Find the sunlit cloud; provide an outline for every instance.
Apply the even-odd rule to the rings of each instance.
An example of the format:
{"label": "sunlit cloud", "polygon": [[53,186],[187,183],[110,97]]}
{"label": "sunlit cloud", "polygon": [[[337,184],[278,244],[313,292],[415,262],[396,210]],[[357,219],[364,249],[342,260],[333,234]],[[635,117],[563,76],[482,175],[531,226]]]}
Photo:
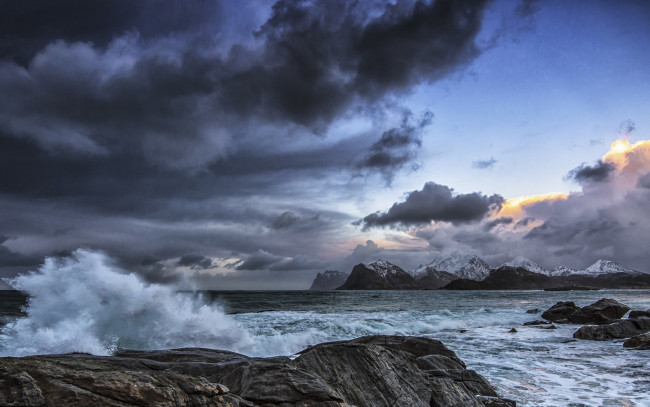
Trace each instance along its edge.
{"label": "sunlit cloud", "polygon": [[551,193],[539,194],[526,196],[522,196],[506,200],[501,209],[496,215],[499,217],[510,216],[508,217],[518,218],[523,216],[523,209],[526,207],[531,205],[549,201],[566,200],[571,194],[559,192],[553,192]]}

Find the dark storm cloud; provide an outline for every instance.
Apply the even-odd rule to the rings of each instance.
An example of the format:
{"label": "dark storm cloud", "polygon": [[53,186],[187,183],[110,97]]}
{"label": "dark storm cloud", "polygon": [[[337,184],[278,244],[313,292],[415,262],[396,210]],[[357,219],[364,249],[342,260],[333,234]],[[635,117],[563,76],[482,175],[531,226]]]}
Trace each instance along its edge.
{"label": "dark storm cloud", "polygon": [[[329,1],[302,3],[290,0],[280,0],[273,7],[273,14],[260,31],[259,35],[266,40],[263,59],[231,74],[223,84],[221,99],[225,106],[237,112],[255,112],[276,118],[282,118],[307,126],[319,128],[345,109],[357,98],[373,101],[391,92],[403,90],[423,81],[432,81],[440,78],[475,58],[480,52],[473,42],[481,26],[481,18],[487,1],[436,1],[430,4],[420,1],[394,4],[386,3],[372,7],[363,2]],[[231,64],[248,55],[238,51],[231,54]]]}
{"label": "dark storm cloud", "polygon": [[269,267],[286,259],[282,256],[278,256],[265,251],[260,249],[256,252],[250,256],[242,263],[236,267],[236,270],[264,270],[269,268]]}
{"label": "dark storm cloud", "polygon": [[411,163],[416,156],[422,141],[422,133],[425,128],[430,125],[433,119],[433,112],[426,111],[416,123],[412,123],[412,116],[411,112],[404,113],[400,127],[391,129],[383,133],[380,139],[371,146],[368,153],[361,162],[357,163],[356,168],[361,171],[368,173],[378,172],[381,173],[389,184],[393,179],[395,173],[409,163]]}
{"label": "dark storm cloud", "polygon": [[579,183],[598,182],[604,182],[608,180],[610,174],[614,172],[616,168],[614,164],[601,161],[603,160],[598,160],[596,164],[590,166],[584,163],[570,171],[565,178],[571,179]]}
{"label": "dark storm cloud", "polygon": [[361,221],[365,230],[374,227],[405,225],[405,226],[426,224],[432,221],[443,221],[458,224],[478,221],[491,211],[501,206],[505,199],[498,195],[487,196],[476,192],[467,194],[454,194],[452,188],[432,182],[427,182],[421,191],[411,191],[404,202],[394,204],[387,212],[368,215]]}
{"label": "dark storm cloud", "polygon": [[[336,199],[360,188],[356,179],[334,191],[326,182],[319,184],[311,181],[378,171],[387,180],[414,162],[430,112],[417,120],[405,119],[399,124],[379,122],[386,110],[397,109],[393,98],[466,67],[481,53],[475,43],[486,1],[385,2],[279,1],[270,9],[270,2],[191,1],[61,1],[0,2],[0,224],[25,248],[24,255],[2,246],[2,264],[40,264],[43,257],[58,251],[71,251],[82,246],[116,255],[124,265],[141,271],[149,281],[172,281],[178,278],[170,264],[180,257],[179,267],[204,267],[210,260],[237,251],[245,260],[235,266],[238,270],[268,268],[298,270],[318,263],[298,254],[318,254],[324,240],[352,219],[343,213],[310,209],[297,204],[285,205],[310,193]],[[373,119],[373,128],[360,134],[336,134],[334,140],[323,137],[333,121],[346,119],[350,114]],[[189,259],[187,253],[201,253],[202,258]]]}
{"label": "dark storm cloud", "polygon": [[189,267],[193,269],[208,269],[213,266],[213,262],[210,258],[200,255],[190,254],[192,255],[184,255],[178,260],[177,265]]}
{"label": "dark storm cloud", "polygon": [[485,160],[481,160],[473,161],[472,164],[473,167],[479,169],[489,169],[494,167],[494,166],[498,161],[492,157],[488,158],[490,159]]}
{"label": "dark storm cloud", "polygon": [[82,0],[61,0],[54,2],[46,0],[15,1],[3,0],[0,4],[3,12],[0,16],[0,58],[13,58],[21,64],[26,64],[39,51],[53,40],[60,39],[72,42],[91,42],[99,46],[104,46],[113,39],[128,30],[136,30],[146,37],[160,36],[175,32],[181,32],[193,29],[219,17],[222,1],[196,0],[185,2],[176,2],[172,0],[140,0],[136,2],[128,0],[95,0],[91,2]]}

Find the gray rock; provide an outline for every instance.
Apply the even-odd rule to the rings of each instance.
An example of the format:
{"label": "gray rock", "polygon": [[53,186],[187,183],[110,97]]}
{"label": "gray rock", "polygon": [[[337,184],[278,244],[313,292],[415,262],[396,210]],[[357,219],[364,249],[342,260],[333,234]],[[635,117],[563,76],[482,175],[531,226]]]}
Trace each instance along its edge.
{"label": "gray rock", "polygon": [[552,322],[568,319],[570,315],[579,310],[580,308],[576,306],[574,302],[558,302],[547,310],[542,314],[542,318]]}
{"label": "gray rock", "polygon": [[646,311],[640,310],[634,310],[629,312],[628,318],[632,319],[634,318],[645,317],[650,318],[650,310],[644,310]]}
{"label": "gray rock", "polygon": [[624,347],[628,348],[639,349],[650,349],[650,333],[644,333],[646,334],[637,335],[628,339],[623,343]]}
{"label": "gray rock", "polygon": [[523,325],[525,326],[544,325],[548,325],[548,321],[540,320],[535,320],[533,321],[529,321],[524,323]]}
{"label": "gray rock", "polygon": [[513,406],[515,402],[499,398],[493,388],[482,376],[471,370],[450,350],[438,341],[423,338],[391,336],[370,336],[353,340],[320,344],[304,350],[293,360],[286,357],[254,358],[230,352],[198,348],[157,351],[123,351],[109,357],[75,354],[0,359],[0,406],[133,406],[137,405],[217,407],[254,406],[311,407],[416,406]]}
{"label": "gray rock", "polygon": [[532,309],[530,309],[526,311],[526,313],[531,314],[537,314],[541,312],[541,310],[536,308]]}
{"label": "gray rock", "polygon": [[568,316],[569,321],[576,324],[598,324],[607,323],[622,318],[631,308],[612,299],[605,299],[603,298],[595,303],[580,309]]}
{"label": "gray rock", "polygon": [[485,407],[516,407],[516,402],[512,400],[502,398],[498,398],[480,395],[476,397],[482,402]]}
{"label": "gray rock", "polygon": [[650,331],[650,318],[639,318],[635,319],[628,319],[615,321],[609,324],[597,325],[587,325],[580,328],[573,334],[573,338],[593,340],[607,340],[627,338]]}

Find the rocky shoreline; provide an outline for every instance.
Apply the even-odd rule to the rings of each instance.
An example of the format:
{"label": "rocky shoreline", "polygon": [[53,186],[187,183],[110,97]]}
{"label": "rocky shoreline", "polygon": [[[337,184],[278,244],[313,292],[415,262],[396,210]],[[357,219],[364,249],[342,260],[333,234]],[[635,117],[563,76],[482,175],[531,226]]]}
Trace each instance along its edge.
{"label": "rocky shoreline", "polygon": [[[604,298],[580,309],[573,301],[559,302],[543,312],[541,316],[545,321],[537,320],[527,322],[523,325],[544,326],[548,328],[554,328],[553,323],[584,325],[574,332],[573,338],[580,339],[601,341],[627,339],[624,343],[624,347],[641,350],[650,349],[650,310],[632,310],[627,306],[613,299]],[[626,319],[621,318],[628,314]]]}
{"label": "rocky shoreline", "polygon": [[516,406],[516,402],[499,397],[488,381],[473,370],[469,370],[459,358],[440,341],[417,337],[391,336],[369,336],[352,340],[319,344],[301,351],[296,358],[282,357],[254,358],[231,352],[198,348],[152,351],[122,351],[107,357],[79,354],[52,355],[0,359],[0,405],[7,406],[194,406],[198,407],[265,406],[299,407],[404,406],[418,407],[443,406],[492,407]]}

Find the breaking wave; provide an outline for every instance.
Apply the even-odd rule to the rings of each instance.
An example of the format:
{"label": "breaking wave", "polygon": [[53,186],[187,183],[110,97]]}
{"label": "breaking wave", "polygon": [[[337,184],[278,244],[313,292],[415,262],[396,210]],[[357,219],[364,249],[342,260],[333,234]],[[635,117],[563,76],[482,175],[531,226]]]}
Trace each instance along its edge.
{"label": "breaking wave", "polygon": [[38,271],[19,276],[9,281],[13,287],[28,294],[29,298],[25,316],[7,324],[2,330],[0,340],[0,355],[18,356],[51,353],[84,352],[99,355],[109,355],[119,348],[144,349],[160,349],[180,347],[205,347],[236,350],[243,350],[251,346],[254,341],[250,334],[220,308],[218,304],[208,304],[199,294],[176,292],[173,288],[156,284],[148,284],[135,274],[122,270],[105,254],[79,248],[68,258],[47,258]]}

